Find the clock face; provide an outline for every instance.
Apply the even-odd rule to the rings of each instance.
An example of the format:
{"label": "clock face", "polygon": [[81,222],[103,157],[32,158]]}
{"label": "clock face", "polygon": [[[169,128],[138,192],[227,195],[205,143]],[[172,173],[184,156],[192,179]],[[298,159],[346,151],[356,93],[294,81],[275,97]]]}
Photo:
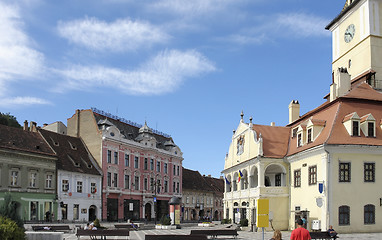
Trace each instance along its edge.
{"label": "clock face", "polygon": [[348,26],[345,32],[344,37],[345,42],[349,43],[354,37],[355,33],[355,28],[354,24],[352,24]]}

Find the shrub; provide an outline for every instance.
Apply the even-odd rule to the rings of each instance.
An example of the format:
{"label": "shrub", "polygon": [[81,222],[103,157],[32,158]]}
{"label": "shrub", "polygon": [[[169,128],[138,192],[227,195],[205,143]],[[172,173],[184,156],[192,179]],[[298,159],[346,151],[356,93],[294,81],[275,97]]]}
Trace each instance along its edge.
{"label": "shrub", "polygon": [[12,201],[12,198],[10,194],[6,193],[4,197],[4,201],[2,203],[0,207],[0,216],[3,216],[10,219],[14,221],[18,226],[19,227],[23,228],[23,222],[17,212],[17,208],[18,208],[19,204],[18,202]]}
{"label": "shrub", "polygon": [[221,222],[221,224],[230,224],[231,223],[231,219],[222,219]]}
{"label": "shrub", "polygon": [[1,216],[0,217],[0,239],[5,240],[25,240],[25,236],[24,229],[18,226],[15,221],[12,220],[8,218]]}
{"label": "shrub", "polygon": [[94,225],[96,228],[100,228],[101,226],[98,218],[97,217],[94,221]]}
{"label": "shrub", "polygon": [[160,220],[160,223],[163,225],[171,225],[171,220],[169,216],[165,215],[163,215]]}
{"label": "shrub", "polygon": [[246,227],[247,225],[248,227],[248,219],[241,219],[240,222],[240,226]]}

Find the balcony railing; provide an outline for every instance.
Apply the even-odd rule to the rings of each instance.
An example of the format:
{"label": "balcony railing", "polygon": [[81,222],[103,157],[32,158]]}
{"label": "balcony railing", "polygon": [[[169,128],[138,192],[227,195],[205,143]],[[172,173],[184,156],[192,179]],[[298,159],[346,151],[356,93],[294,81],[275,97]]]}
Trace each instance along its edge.
{"label": "balcony railing", "polygon": [[261,195],[271,195],[277,196],[282,195],[289,194],[289,187],[284,186],[282,187],[262,187],[250,188],[242,190],[227,192],[225,193],[224,198],[227,199],[231,199],[246,198],[250,197],[251,198],[257,198]]}

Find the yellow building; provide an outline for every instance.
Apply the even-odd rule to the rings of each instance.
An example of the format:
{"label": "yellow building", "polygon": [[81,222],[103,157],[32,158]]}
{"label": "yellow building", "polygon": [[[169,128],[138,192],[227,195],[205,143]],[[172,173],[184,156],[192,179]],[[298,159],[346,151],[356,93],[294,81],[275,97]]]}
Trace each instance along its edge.
{"label": "yellow building", "polygon": [[224,201],[225,217],[237,222],[242,218],[246,218],[254,225],[256,217],[256,199],[269,198],[270,206],[269,219],[275,229],[286,230],[295,228],[295,219],[305,217],[307,220],[307,229],[327,230],[330,224],[339,232],[382,232],[382,194],[380,190],[382,169],[382,97],[380,79],[382,79],[382,0],[347,0],[342,12],[326,27],[333,33],[333,82],[323,104],[300,117],[300,104],[294,100],[289,104],[289,125],[282,127],[257,125],[252,123],[245,123],[242,116],[239,125],[233,134],[223,173],[226,178]]}

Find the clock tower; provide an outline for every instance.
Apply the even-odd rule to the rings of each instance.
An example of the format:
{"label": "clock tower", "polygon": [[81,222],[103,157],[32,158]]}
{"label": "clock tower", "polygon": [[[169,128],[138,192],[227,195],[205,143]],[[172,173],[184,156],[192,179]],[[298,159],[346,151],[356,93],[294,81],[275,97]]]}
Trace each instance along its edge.
{"label": "clock tower", "polygon": [[[382,0],[347,0],[344,7],[339,15],[325,27],[332,32],[332,70],[334,73],[340,68],[346,68],[352,79],[353,79],[369,71],[376,71],[375,80],[382,80],[382,5]],[[381,86],[373,86],[379,88]]]}

